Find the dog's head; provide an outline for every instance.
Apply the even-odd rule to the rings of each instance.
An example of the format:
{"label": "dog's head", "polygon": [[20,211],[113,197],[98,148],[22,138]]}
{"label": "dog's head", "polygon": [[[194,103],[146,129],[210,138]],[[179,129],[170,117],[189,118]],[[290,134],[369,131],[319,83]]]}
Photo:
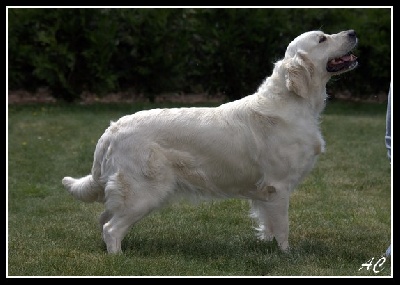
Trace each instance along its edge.
{"label": "dog's head", "polygon": [[358,40],[354,30],[349,30],[330,35],[320,31],[312,31],[304,33],[297,37],[288,45],[283,62],[286,72],[285,76],[287,88],[301,96],[306,97],[312,85],[317,86],[321,84],[326,85],[331,76],[340,74],[351,70],[358,66],[357,57],[350,52],[357,44]]}

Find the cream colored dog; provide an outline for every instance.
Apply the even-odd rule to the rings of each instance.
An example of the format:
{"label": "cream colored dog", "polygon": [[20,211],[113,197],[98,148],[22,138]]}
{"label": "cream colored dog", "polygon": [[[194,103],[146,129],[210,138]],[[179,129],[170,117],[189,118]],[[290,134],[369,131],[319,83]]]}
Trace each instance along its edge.
{"label": "cream colored dog", "polygon": [[116,122],[112,122],[97,143],[91,174],[79,179],[65,177],[62,182],[66,189],[76,198],[85,202],[100,202],[105,204],[105,210],[100,217],[103,238],[109,253],[121,253],[121,242],[131,227],[150,212],[179,197],[243,198],[251,200],[252,216],[258,219],[261,239],[270,240],[275,238],[281,250],[288,250],[289,221],[288,214],[290,194],[311,170],[318,155],[324,151],[324,143],[319,126],[319,117],[325,106],[326,84],[332,76],[354,69],[357,65],[357,58],[349,52],[357,45],[356,33],[352,30],[329,35],[319,31],[306,32],[293,40],[288,46],[284,58],[276,62],[271,76],[266,79],[255,93],[236,101],[227,103],[214,108],[189,108],[157,109],[142,111],[122,117]]}

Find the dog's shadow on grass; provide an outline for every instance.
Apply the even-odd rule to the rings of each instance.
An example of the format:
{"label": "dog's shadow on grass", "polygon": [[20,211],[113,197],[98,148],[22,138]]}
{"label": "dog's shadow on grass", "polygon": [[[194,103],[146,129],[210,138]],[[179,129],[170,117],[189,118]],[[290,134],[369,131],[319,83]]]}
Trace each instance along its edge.
{"label": "dog's shadow on grass", "polygon": [[[214,240],[210,237],[206,238],[196,232],[192,234],[188,233],[179,236],[175,235],[164,236],[160,235],[150,237],[142,234],[138,234],[134,233],[128,234],[122,243],[122,250],[124,255],[131,256],[169,256],[178,255],[199,260],[222,257],[236,259],[238,258],[249,259],[256,257],[270,256],[282,258],[290,260],[294,259],[303,258],[338,259],[365,260],[366,256],[364,252],[356,252],[350,253],[337,247],[333,253],[332,248],[318,240],[304,240],[293,244],[288,252],[281,251],[275,239],[272,241],[263,241],[256,238],[253,233],[248,234],[241,237],[237,235],[227,239],[217,236]],[[102,249],[106,252],[106,246],[102,242]]]}
{"label": "dog's shadow on grass", "polygon": [[[311,268],[324,268],[328,275],[332,272],[342,272],[341,266],[350,266],[349,272],[354,276],[377,275],[367,270],[357,271],[367,259],[367,253],[362,251],[347,252],[345,248],[334,248],[322,240],[302,240],[294,243],[288,252],[281,251],[276,241],[261,241],[249,232],[243,235],[221,236],[216,236],[214,240],[212,236],[199,234],[199,232],[169,235],[160,230],[157,235],[149,235],[142,233],[129,233],[122,243],[123,256],[129,259],[134,258],[141,260],[175,260],[179,259],[203,262],[211,266],[221,266],[229,271],[229,264],[237,266],[237,270],[243,270],[242,275],[254,275],[261,276],[274,274],[281,271],[282,266],[297,268],[293,275],[301,275]],[[101,247],[106,253],[106,247],[103,242]],[[390,267],[389,260],[385,266]],[[325,268],[331,266],[333,268]],[[286,274],[285,270],[282,274]]]}
{"label": "dog's shadow on grass", "polygon": [[[122,243],[122,250],[125,255],[144,256],[173,255],[180,255],[186,258],[205,259],[222,257],[227,258],[237,258],[245,253],[246,255],[263,254],[285,254],[280,250],[276,241],[263,241],[259,240],[255,237],[233,238],[230,240],[224,240],[220,238],[214,239],[205,239],[195,233],[190,236],[181,236],[177,239],[172,236],[153,236],[149,238],[141,235],[137,235],[133,233],[127,236]],[[106,247],[103,242],[102,249],[106,251]]]}
{"label": "dog's shadow on grass", "polygon": [[[159,226],[151,225],[149,229],[147,227],[151,223],[144,225],[138,225],[139,229],[135,232],[135,226],[131,231],[124,239],[121,244],[123,254],[127,256],[139,256],[143,257],[150,256],[181,256],[188,258],[198,259],[221,258],[219,257],[237,259],[238,257],[244,259],[249,258],[269,256],[292,259],[301,256],[305,257],[310,256],[310,257],[330,255],[341,256],[349,254],[336,249],[332,253],[332,249],[321,240],[304,240],[296,242],[291,242],[291,249],[287,252],[283,252],[279,247],[275,239],[271,241],[259,240],[256,236],[256,231],[247,230],[239,230],[235,233],[235,226],[225,230],[218,227],[216,223],[210,225],[206,223],[184,229],[180,229],[176,231],[170,231],[170,227],[156,223]],[[107,251],[106,246],[102,240],[99,240],[102,250]],[[209,232],[216,233],[211,236]],[[158,226],[163,227],[157,229]],[[360,256],[361,259],[365,257]]]}
{"label": "dog's shadow on grass", "polygon": [[[257,256],[262,257],[269,256],[292,259],[301,255],[306,256],[317,255],[330,250],[321,242],[304,242],[284,253],[279,247],[275,239],[271,241],[266,241],[257,239],[254,233],[243,237],[232,237],[229,239],[215,238],[217,239],[208,238],[204,238],[196,233],[185,235],[178,238],[171,236],[158,236],[146,237],[143,235],[132,233],[127,236],[122,243],[122,250],[124,255],[131,256],[172,256],[177,255],[193,259],[201,260],[216,259],[222,257],[226,259],[235,259],[240,258],[245,259],[252,259]],[[102,249],[106,252],[106,247],[103,242]]]}

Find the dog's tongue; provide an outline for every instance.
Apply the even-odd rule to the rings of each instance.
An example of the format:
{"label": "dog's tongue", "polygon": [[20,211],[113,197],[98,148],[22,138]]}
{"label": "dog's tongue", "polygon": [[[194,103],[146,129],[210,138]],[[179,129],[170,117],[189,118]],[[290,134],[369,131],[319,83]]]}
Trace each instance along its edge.
{"label": "dog's tongue", "polygon": [[348,54],[350,55],[346,55],[340,58],[344,61],[353,61],[357,59],[357,57],[353,54]]}
{"label": "dog's tongue", "polygon": [[351,64],[357,60],[357,58],[354,54],[350,53],[347,54],[342,56],[331,60],[327,63],[327,71],[330,72],[337,72],[347,67],[353,65]]}
{"label": "dog's tongue", "polygon": [[349,61],[353,61],[357,59],[357,57],[353,54],[350,54],[343,56],[339,58],[336,58],[330,61],[331,64],[337,64]]}

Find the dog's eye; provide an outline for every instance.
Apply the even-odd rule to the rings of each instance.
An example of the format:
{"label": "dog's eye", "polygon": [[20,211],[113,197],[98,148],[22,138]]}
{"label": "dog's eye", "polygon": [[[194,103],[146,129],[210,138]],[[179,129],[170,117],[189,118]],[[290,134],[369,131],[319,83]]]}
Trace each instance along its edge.
{"label": "dog's eye", "polygon": [[323,36],[320,37],[319,42],[320,43],[324,42],[325,40],[326,42],[327,37],[323,35]]}

